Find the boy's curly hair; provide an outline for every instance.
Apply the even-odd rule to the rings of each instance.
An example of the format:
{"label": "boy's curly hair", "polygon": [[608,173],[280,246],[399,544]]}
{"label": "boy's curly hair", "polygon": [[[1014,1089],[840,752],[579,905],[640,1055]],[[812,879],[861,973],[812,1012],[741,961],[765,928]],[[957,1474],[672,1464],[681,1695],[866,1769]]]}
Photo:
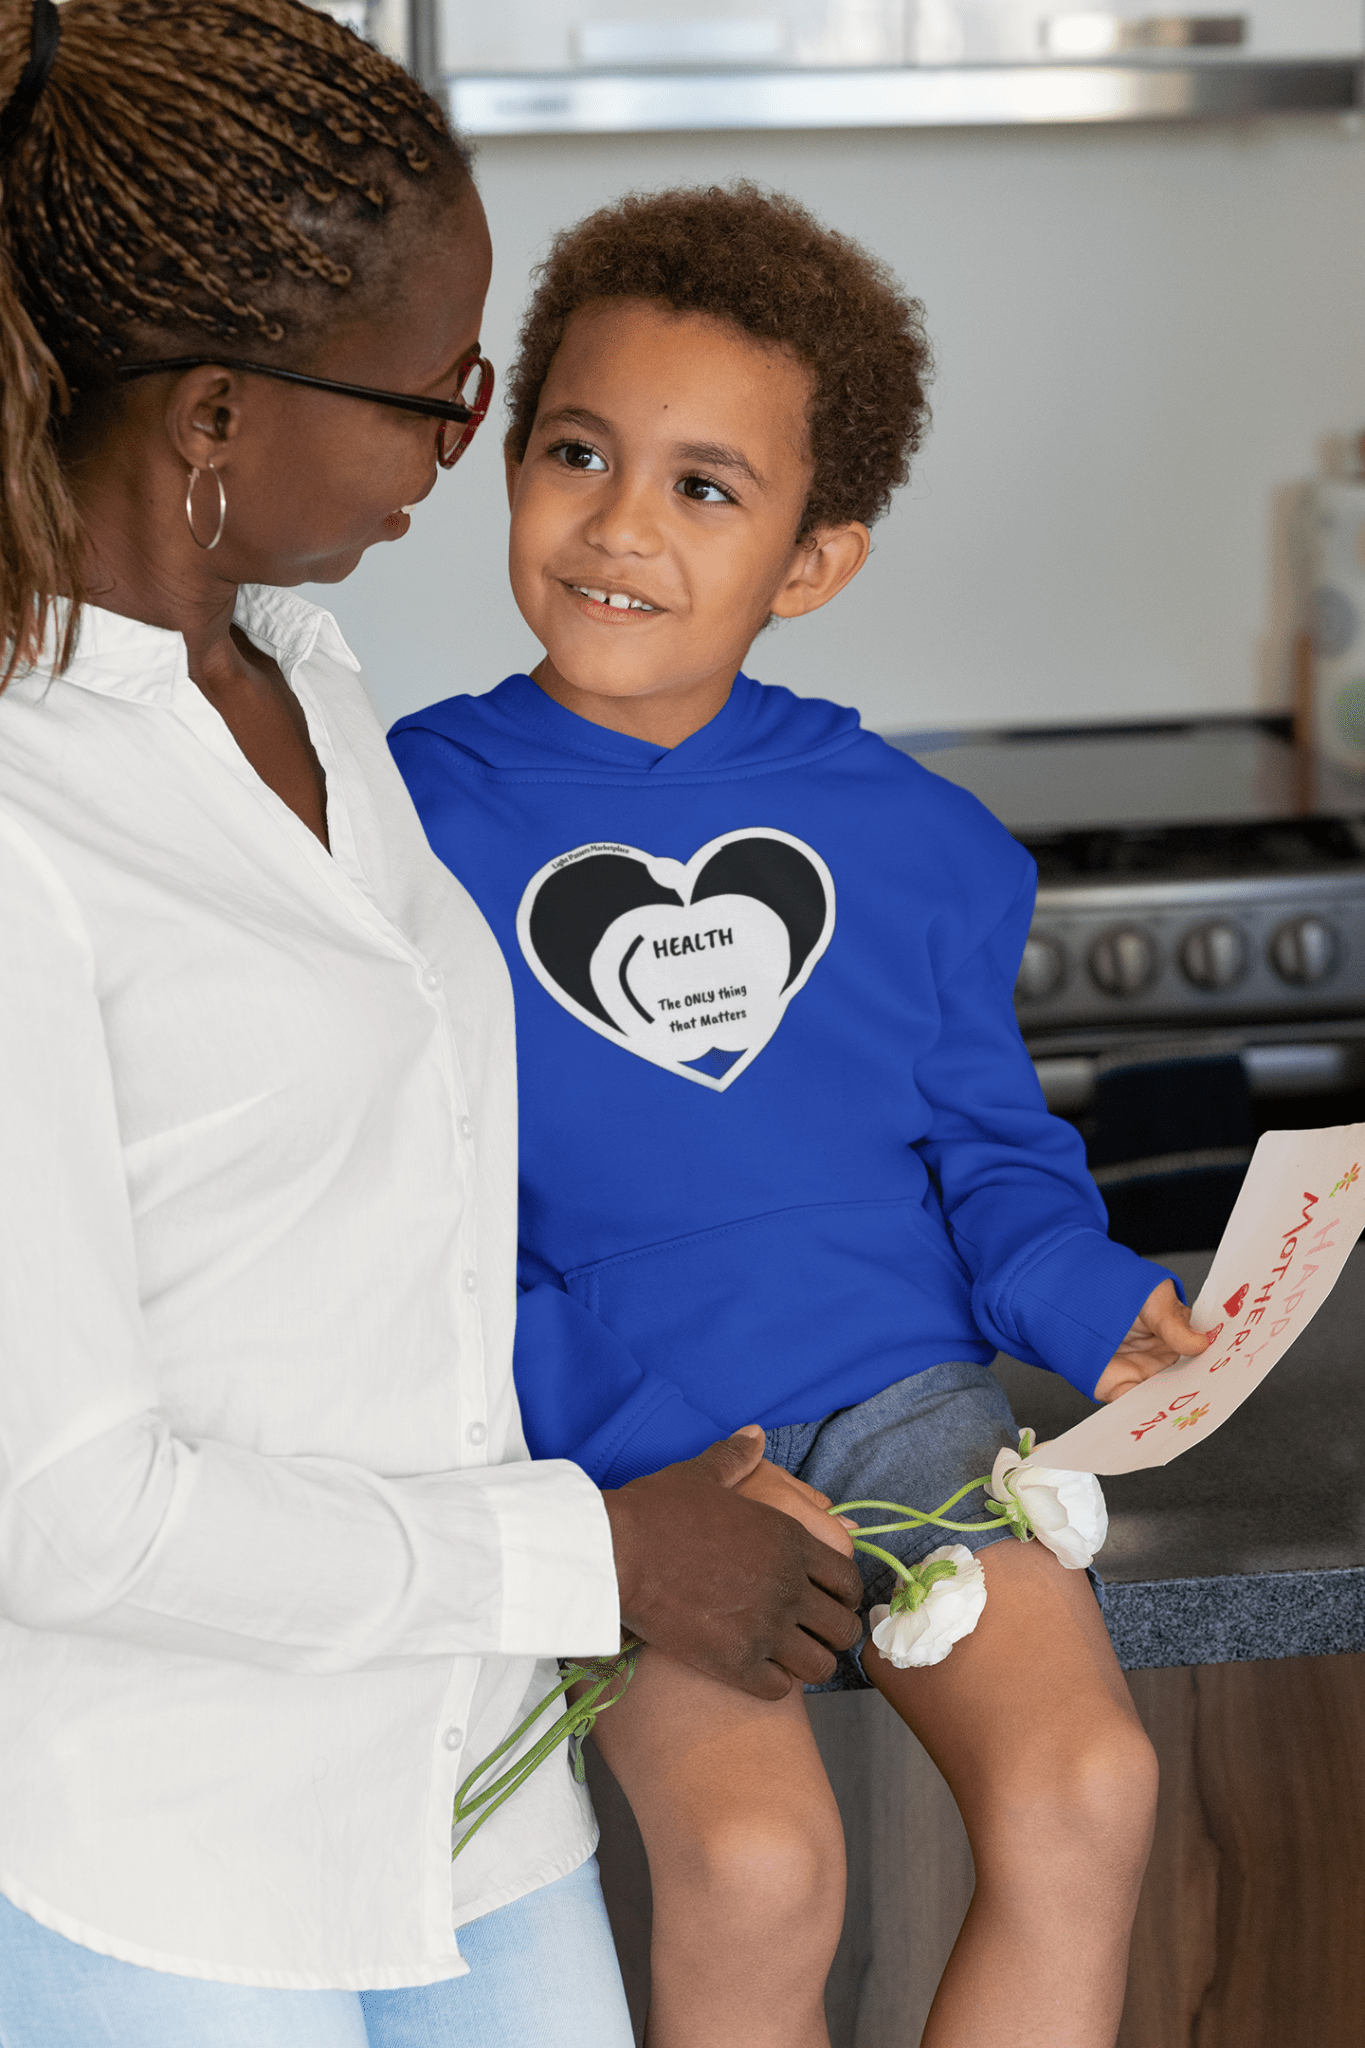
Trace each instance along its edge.
{"label": "boy's curly hair", "polygon": [[509,379],[507,448],[516,459],[524,456],[549,368],[574,313],[590,303],[619,298],[646,300],[729,322],[762,343],[787,349],[814,372],[809,429],[813,476],[798,538],[854,519],[871,525],[887,508],[893,490],[905,481],[930,417],[925,391],[932,363],[920,302],[902,293],[886,266],[850,239],[824,227],[797,201],[744,180],[728,187],[684,188],[628,196],[558,235],[539,271]]}

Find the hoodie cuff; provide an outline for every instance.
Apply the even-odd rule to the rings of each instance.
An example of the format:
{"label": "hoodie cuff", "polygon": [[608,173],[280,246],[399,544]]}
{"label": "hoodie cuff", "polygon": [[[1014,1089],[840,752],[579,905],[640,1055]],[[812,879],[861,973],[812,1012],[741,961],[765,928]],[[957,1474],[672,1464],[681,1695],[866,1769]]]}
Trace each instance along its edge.
{"label": "hoodie cuff", "polygon": [[1169,1269],[1142,1257],[1097,1231],[1081,1231],[1056,1243],[1011,1278],[996,1313],[1003,1331],[1011,1336],[1011,1349],[1025,1361],[1052,1369],[1092,1400],[1098,1380],[1153,1289],[1165,1279],[1173,1280],[1182,1303],[1186,1297],[1178,1276]]}

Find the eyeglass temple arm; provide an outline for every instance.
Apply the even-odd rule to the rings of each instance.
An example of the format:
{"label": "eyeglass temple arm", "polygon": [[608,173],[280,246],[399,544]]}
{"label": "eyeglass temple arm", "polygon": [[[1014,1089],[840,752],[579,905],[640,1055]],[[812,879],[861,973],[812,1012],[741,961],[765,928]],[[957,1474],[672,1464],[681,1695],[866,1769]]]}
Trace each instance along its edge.
{"label": "eyeglass temple arm", "polygon": [[225,356],[210,356],[158,360],[153,362],[120,365],[115,373],[118,378],[131,379],[156,373],[214,366],[248,372],[374,403],[458,424],[467,424],[477,417],[475,409],[459,401],[443,401],[403,395],[321,378],[275,366],[269,366]]}

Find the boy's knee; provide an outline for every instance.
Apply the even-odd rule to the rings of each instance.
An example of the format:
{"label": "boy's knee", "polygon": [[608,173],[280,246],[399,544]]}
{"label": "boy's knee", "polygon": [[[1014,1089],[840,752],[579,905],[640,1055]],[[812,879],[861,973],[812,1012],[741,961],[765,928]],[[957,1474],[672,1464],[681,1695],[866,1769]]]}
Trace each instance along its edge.
{"label": "boy's knee", "polygon": [[994,1853],[1033,1861],[1047,1844],[1077,1868],[1122,1879],[1145,1868],[1155,1814],[1159,1772],[1155,1751],[1138,1721],[1117,1711],[1073,1742],[1053,1744],[1042,1750],[985,1819]]}
{"label": "boy's knee", "polygon": [[712,1900],[722,1904],[733,1925],[792,1921],[791,1917],[839,1911],[843,1895],[843,1849],[837,1831],[803,1813],[738,1813],[716,1814],[698,1842],[699,1876]]}
{"label": "boy's knee", "polygon": [[1111,1843],[1116,1851],[1140,1849],[1145,1860],[1155,1814],[1159,1773],[1156,1753],[1137,1719],[1117,1715],[1085,1743],[1062,1779],[1074,1825],[1099,1841]]}

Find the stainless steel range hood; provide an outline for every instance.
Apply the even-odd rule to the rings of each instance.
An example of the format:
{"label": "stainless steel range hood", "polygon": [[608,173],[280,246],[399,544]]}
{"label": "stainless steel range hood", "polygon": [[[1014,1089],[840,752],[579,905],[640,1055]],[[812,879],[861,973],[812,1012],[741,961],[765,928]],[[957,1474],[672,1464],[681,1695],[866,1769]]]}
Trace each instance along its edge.
{"label": "stainless steel range hood", "polygon": [[935,127],[1185,120],[1289,112],[1350,112],[1361,103],[1361,68],[1358,61],[1194,66],[1095,65],[706,72],[622,75],[618,73],[451,75],[446,82],[452,118],[462,132],[473,135],[886,127]]}
{"label": "stainless steel range hood", "polygon": [[1240,12],[1161,13],[1147,0],[1113,0],[1098,8],[1066,0],[700,0],[506,0],[494,11],[465,0],[413,0],[419,17],[438,9],[433,27],[453,117],[474,135],[781,128],[916,127],[1186,120],[1284,112],[1346,112],[1361,104],[1365,25],[1363,0],[1245,0]]}

